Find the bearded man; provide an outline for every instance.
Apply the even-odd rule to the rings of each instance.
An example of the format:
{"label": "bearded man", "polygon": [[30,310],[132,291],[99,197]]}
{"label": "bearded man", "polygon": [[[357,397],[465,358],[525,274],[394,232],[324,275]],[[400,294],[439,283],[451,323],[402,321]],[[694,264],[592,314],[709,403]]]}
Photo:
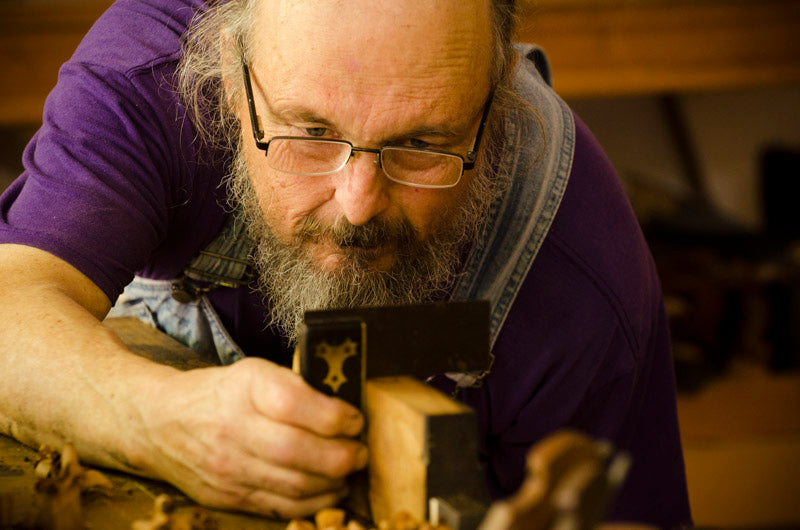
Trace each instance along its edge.
{"label": "bearded man", "polygon": [[[358,410],[315,392],[287,368],[304,311],[311,309],[485,298],[491,302],[492,368],[479,379],[431,374],[434,385],[457,394],[477,411],[487,484],[495,498],[512,493],[522,480],[526,449],[556,428],[569,427],[610,440],[633,456],[634,465],[610,517],[672,527],[690,522],[678,428],[668,334],[654,265],[614,171],[587,129],[549,88],[547,66],[540,49],[512,45],[513,0],[234,0],[207,5],[200,0],[119,0],[99,19],[63,70],[45,106],[43,125],[24,152],[25,171],[0,201],[0,370],[0,431],[30,445],[71,441],[87,462],[169,481],[202,504],[288,517],[307,514],[337,502],[346,492],[346,475],[365,466],[368,451],[356,438],[364,426]],[[214,355],[222,366],[183,373],[133,355],[100,321],[110,314],[139,316],[205,355]]]}

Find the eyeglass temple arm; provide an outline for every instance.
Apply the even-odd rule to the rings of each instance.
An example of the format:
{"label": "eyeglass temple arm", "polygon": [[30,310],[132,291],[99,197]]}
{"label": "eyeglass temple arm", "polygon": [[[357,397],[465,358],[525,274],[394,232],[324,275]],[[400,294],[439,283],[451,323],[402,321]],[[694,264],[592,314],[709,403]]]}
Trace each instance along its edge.
{"label": "eyeglass temple arm", "polygon": [[264,137],[264,133],[259,127],[258,117],[256,113],[252,86],[251,84],[249,68],[244,60],[241,61],[243,72],[245,89],[253,134],[257,144],[259,144],[261,139]]}
{"label": "eyeglass temple arm", "polygon": [[472,169],[476,160],[478,151],[485,127],[487,123],[493,100],[494,93],[494,89],[492,89],[487,98],[487,102],[483,110],[479,126],[472,148],[467,153],[466,157],[467,159],[464,165],[464,169]]}

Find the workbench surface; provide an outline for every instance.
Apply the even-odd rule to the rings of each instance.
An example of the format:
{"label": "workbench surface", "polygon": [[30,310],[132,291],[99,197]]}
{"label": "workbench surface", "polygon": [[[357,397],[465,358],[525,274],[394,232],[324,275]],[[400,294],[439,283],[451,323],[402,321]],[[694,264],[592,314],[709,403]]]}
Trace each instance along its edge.
{"label": "workbench surface", "polygon": [[[108,497],[98,495],[87,498],[84,503],[84,515],[88,528],[102,528],[127,529],[134,520],[150,520],[153,513],[154,499],[161,494],[169,494],[181,510],[198,506],[173,487],[165,483],[141,478],[125,473],[101,470],[115,486]],[[0,528],[16,527],[29,514],[30,506],[34,504],[36,477],[34,473],[36,451],[23,445],[8,437],[0,435]],[[169,337],[131,318],[107,319],[104,323],[117,333],[133,352],[157,361],[183,369],[207,366],[208,362]],[[239,514],[209,510],[217,520],[219,529],[274,530],[285,528],[287,523]]]}
{"label": "workbench surface", "polygon": [[[736,89],[758,86],[795,85],[800,81],[800,38],[800,1],[790,0],[520,0],[519,39],[524,42],[536,42],[546,49],[553,63],[555,88],[563,98],[578,98]],[[0,89],[0,125],[40,124],[43,100],[55,83],[59,67],[70,55],[93,21],[111,4],[112,0],[19,0],[14,2],[0,2],[0,69],[4,76]]]}
{"label": "workbench surface", "polygon": [[[135,520],[148,520],[152,517],[155,497],[166,493],[174,500],[178,510],[183,510],[198,506],[177,490],[166,483],[144,479],[120,472],[101,470],[112,483],[113,488],[109,495],[92,494],[83,500],[84,516],[87,528],[104,528],[127,529]],[[0,434],[0,528],[14,527],[36,514],[30,513],[36,497],[35,485],[37,480],[34,471],[36,451]],[[286,528],[286,522],[270,520],[241,514],[207,510],[217,521],[219,529],[274,530]]]}

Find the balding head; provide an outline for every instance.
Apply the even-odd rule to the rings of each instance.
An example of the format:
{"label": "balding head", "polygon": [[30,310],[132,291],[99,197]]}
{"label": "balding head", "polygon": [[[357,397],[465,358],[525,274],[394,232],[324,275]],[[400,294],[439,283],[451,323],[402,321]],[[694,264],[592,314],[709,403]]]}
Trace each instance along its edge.
{"label": "balding head", "polygon": [[[254,41],[258,36],[258,18],[259,11],[283,2],[266,0],[231,0],[213,5],[207,12],[198,17],[189,29],[185,38],[184,58],[179,66],[178,89],[204,141],[227,144],[239,139],[230,133],[240,125],[232,121],[220,92],[221,79],[232,79],[229,95],[234,101],[243,95],[238,79],[241,74],[237,61],[238,55],[237,42],[245,42],[245,54],[249,56]],[[499,110],[503,103],[504,93],[509,83],[515,56],[512,40],[516,11],[515,0],[487,0],[489,8],[491,39],[489,80],[491,85],[498,88]],[[352,27],[357,19],[351,15],[351,2],[338,2],[325,0],[314,2],[315,6],[336,5],[341,7],[333,13],[333,18],[328,25],[332,27]],[[443,9],[453,4],[424,1],[415,2],[427,9]],[[484,2],[467,2],[455,2],[457,9],[464,13],[471,12],[461,4],[471,4],[473,9],[481,7]],[[441,21],[435,16],[424,21],[430,28]],[[407,14],[422,20],[422,11],[406,10]],[[397,9],[406,4],[403,0],[386,4]],[[380,2],[365,2],[366,7],[377,6]],[[414,23],[419,29],[425,25]],[[351,21],[340,25],[339,21]]]}
{"label": "balding head", "polygon": [[272,0],[257,4],[254,26],[249,35],[247,56],[259,95],[260,116],[276,124],[318,122],[331,125],[340,135],[360,145],[377,146],[399,138],[408,138],[411,131],[454,132],[468,137],[490,90],[492,36],[489,0],[293,0]]}

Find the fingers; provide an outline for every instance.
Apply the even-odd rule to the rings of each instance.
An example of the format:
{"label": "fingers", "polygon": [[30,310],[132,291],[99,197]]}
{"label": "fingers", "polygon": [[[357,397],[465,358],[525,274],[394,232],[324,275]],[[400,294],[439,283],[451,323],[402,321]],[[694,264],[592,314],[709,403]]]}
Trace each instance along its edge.
{"label": "fingers", "polygon": [[252,388],[253,404],[257,411],[276,421],[296,426],[326,437],[352,437],[358,435],[364,427],[363,415],[356,408],[340,400],[329,397],[313,389],[298,375],[287,369],[276,366],[259,359],[249,359],[258,362],[245,365],[246,359],[236,364],[252,371],[261,382]]}
{"label": "fingers", "polygon": [[361,432],[365,421],[358,410],[342,401],[328,397],[312,389],[296,374],[262,359],[246,359],[227,367],[181,373],[168,388],[169,397],[160,397],[161,406],[146,409],[147,427],[145,437],[151,445],[150,455],[156,455],[155,475],[168,480],[202,503],[215,507],[290,517],[304,516],[336,503],[344,494],[347,475],[366,466],[367,448],[353,437]]}
{"label": "fingers", "polygon": [[[168,461],[178,462],[177,468],[166,477],[190,496],[202,504],[214,507],[247,511],[290,518],[307,515],[335,503],[346,494],[346,475],[351,464],[336,461],[352,459],[359,444],[354,440],[321,438],[296,427],[277,424],[267,425],[272,421],[262,417],[250,415],[239,427],[228,425],[223,434],[191,439],[184,442],[176,453],[165,454]],[[328,455],[304,459],[302,453]],[[325,473],[313,472],[321,469]]]}
{"label": "fingers", "polygon": [[[301,518],[317,512],[324,508],[336,505],[344,496],[345,492],[330,493],[298,500],[275,496],[267,492],[259,491],[250,496],[246,505],[242,509],[273,517],[285,519]],[[265,510],[264,506],[271,506]]]}
{"label": "fingers", "polygon": [[270,517],[288,519],[304,517],[314,513],[324,508],[336,505],[348,493],[346,488],[300,498],[294,498],[261,488],[243,488],[221,494],[219,490],[209,487],[195,493],[186,492],[201,504],[209,507],[250,512]]}
{"label": "fingers", "polygon": [[246,453],[233,457],[217,452],[208,456],[202,466],[202,482],[220,491],[248,491],[263,490],[277,496],[297,500],[307,499],[325,494],[340,492],[346,488],[346,477],[329,477],[274,463],[262,457],[255,457]]}
{"label": "fingers", "polygon": [[[246,431],[242,433],[246,438],[241,442],[253,451],[254,458],[260,458],[277,466],[301,471],[334,479],[344,477],[353,472],[364,468],[367,464],[368,455],[366,446],[356,440],[347,438],[327,438],[318,436],[302,428],[273,421],[268,418],[260,421],[254,420]],[[265,437],[263,433],[270,433]]]}

